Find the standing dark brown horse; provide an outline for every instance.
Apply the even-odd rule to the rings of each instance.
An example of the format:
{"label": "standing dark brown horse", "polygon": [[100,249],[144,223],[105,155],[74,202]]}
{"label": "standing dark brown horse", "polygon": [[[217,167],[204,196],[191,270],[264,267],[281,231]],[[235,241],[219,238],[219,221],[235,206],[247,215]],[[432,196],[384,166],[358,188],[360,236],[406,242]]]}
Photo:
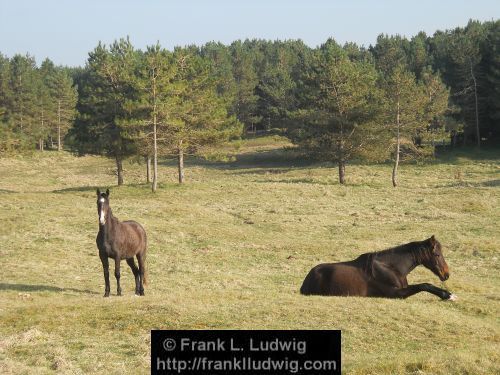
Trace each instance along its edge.
{"label": "standing dark brown horse", "polygon": [[[115,275],[117,282],[117,295],[121,296],[120,275],[120,261],[125,258],[135,277],[135,294],[143,296],[146,282],[146,271],[145,266],[147,242],[146,232],[140,224],[134,221],[127,221],[121,222],[113,216],[109,203],[109,189],[103,194],[97,188],[97,207],[99,218],[99,231],[96,240],[100,258],[103,266],[105,282],[105,292],[104,297],[109,297],[110,292],[109,269],[108,258],[113,258],[115,265]],[[139,267],[135,264],[134,257],[135,255],[138,261]]]}
{"label": "standing dark brown horse", "polygon": [[345,262],[324,264],[320,264],[311,269],[303,282],[300,292],[305,295],[348,296],[382,297],[393,298],[406,298],[420,292],[428,292],[437,296],[444,300],[455,300],[456,296],[445,290],[428,283],[408,285],[407,276],[415,267],[422,265],[431,271],[443,281],[449,279],[449,272],[447,264],[443,256],[440,243],[433,236],[425,241],[413,242],[382,251],[363,254],[354,260]]}

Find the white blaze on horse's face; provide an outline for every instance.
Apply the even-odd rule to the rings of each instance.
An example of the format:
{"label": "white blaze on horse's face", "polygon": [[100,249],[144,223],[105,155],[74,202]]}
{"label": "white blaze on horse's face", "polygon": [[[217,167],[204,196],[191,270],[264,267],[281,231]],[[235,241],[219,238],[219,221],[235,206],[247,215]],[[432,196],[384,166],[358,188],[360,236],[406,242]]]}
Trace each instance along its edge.
{"label": "white blaze on horse's face", "polygon": [[99,211],[99,220],[100,224],[105,225],[105,218],[106,214],[104,208],[105,199],[104,198],[100,198],[99,201],[101,203]]}

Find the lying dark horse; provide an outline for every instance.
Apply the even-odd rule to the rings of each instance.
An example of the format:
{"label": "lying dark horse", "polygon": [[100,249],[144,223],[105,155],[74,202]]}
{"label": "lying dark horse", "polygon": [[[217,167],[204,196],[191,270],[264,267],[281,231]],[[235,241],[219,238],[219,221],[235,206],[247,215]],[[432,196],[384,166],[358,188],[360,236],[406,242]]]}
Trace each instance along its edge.
{"label": "lying dark horse", "polygon": [[408,285],[407,276],[415,267],[422,265],[430,270],[443,281],[449,279],[449,271],[441,250],[441,244],[433,237],[420,242],[413,242],[383,251],[363,254],[354,260],[345,262],[325,264],[320,264],[311,269],[303,282],[300,292],[305,295],[348,296],[382,297],[393,298],[406,298],[420,292],[428,292],[437,296],[444,300],[455,300],[456,296],[445,290],[428,283]]}
{"label": "lying dark horse", "polygon": [[[141,225],[134,221],[127,221],[121,222],[113,216],[109,203],[109,189],[103,194],[97,188],[97,206],[99,218],[99,231],[96,240],[100,258],[103,266],[105,282],[105,292],[104,297],[108,297],[110,293],[109,268],[108,258],[113,258],[115,265],[115,275],[117,282],[117,295],[121,296],[120,277],[120,261],[125,258],[135,277],[135,295],[144,295],[144,285],[146,284],[145,267],[147,240],[145,231]],[[138,261],[139,267],[135,264],[134,257],[135,255]]]}

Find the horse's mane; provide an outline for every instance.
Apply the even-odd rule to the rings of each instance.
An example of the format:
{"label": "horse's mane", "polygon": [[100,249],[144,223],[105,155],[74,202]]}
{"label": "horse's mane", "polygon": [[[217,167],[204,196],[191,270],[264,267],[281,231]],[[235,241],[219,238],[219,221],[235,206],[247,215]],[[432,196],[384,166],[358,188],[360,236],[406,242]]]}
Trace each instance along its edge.
{"label": "horse's mane", "polygon": [[364,272],[371,276],[373,276],[373,263],[378,253],[379,252],[371,252],[369,253],[365,253],[360,255],[360,256],[355,260],[360,262],[362,266]]}
{"label": "horse's mane", "polygon": [[417,263],[421,263],[429,257],[429,246],[426,239],[425,241],[420,241],[412,242],[383,250],[366,253],[360,255],[357,260],[362,263],[364,271],[369,275],[373,276],[373,262],[379,257],[384,255],[395,254],[411,254]]}

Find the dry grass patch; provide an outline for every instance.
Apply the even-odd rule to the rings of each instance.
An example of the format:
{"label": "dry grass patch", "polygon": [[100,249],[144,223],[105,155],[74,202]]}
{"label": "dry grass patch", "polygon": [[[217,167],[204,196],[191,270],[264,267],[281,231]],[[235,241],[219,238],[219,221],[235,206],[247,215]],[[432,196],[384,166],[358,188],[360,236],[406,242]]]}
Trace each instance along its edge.
{"label": "dry grass patch", "polygon": [[[0,236],[3,271],[0,286],[0,373],[149,373],[149,331],[155,328],[206,329],[225,328],[343,329],[343,361],[346,374],[490,374],[500,371],[499,346],[500,277],[499,186],[492,182],[500,179],[500,165],[496,156],[476,161],[463,156],[427,165],[402,165],[399,189],[390,187],[390,165],[348,165],[346,187],[337,184],[336,169],[324,164],[307,165],[287,160],[290,151],[281,151],[283,139],[253,140],[236,146],[235,160],[227,163],[187,160],[186,186],[177,186],[175,163],[163,160],[160,166],[160,189],[154,196],[144,182],[145,166],[131,163],[125,164],[125,187],[114,187],[113,161],[97,157],[77,158],[66,153],[0,160]],[[352,259],[359,254],[425,238],[433,234],[442,242],[452,275],[446,286],[460,296],[456,304],[444,302],[424,293],[403,301],[380,299],[303,297],[297,292],[305,275],[316,263]],[[149,238],[148,263],[150,284],[144,298],[133,297],[134,283],[128,266],[122,262],[123,297],[117,298],[113,279],[111,299],[103,299],[104,283],[96,247],[97,219],[94,187],[111,187],[111,207],[119,219],[134,219],[144,224]],[[428,270],[418,269],[410,277],[411,282],[439,282]]]}

